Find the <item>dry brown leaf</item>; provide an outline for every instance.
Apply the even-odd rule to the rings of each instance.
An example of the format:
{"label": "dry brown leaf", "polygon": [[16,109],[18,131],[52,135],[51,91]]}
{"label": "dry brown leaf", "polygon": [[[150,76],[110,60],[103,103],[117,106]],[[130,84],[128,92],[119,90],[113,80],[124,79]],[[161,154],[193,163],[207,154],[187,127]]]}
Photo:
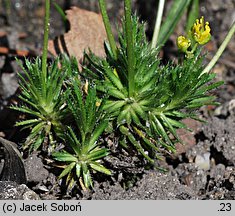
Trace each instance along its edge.
{"label": "dry brown leaf", "polygon": [[187,126],[193,130],[193,132],[190,132],[184,129],[179,129],[178,128],[177,133],[182,141],[183,141],[183,145],[179,143],[176,143],[176,151],[175,156],[179,155],[183,153],[184,153],[191,148],[196,144],[196,141],[195,134],[200,131],[199,130],[201,125],[201,123],[195,120],[191,119],[186,119],[182,121],[187,125]]}
{"label": "dry brown leaf", "polygon": [[103,44],[106,37],[106,33],[104,25],[102,19],[102,15],[76,7],[72,7],[71,9],[66,11],[67,17],[70,24],[70,30],[63,35],[53,40],[49,41],[48,48],[49,52],[55,56],[62,53],[66,53],[70,56],[75,56],[79,63],[83,57],[84,51],[88,51],[89,48],[96,55],[101,57],[105,55]]}

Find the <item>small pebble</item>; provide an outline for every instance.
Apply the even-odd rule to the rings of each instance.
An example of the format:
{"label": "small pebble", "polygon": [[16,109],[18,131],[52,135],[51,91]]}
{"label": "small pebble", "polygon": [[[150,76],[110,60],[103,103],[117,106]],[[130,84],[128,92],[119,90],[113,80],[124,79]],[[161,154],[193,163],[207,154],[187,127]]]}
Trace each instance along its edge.
{"label": "small pebble", "polygon": [[210,169],[210,153],[208,152],[206,153],[205,153],[202,155],[197,155],[195,159],[195,165],[200,169],[202,169],[206,171]]}

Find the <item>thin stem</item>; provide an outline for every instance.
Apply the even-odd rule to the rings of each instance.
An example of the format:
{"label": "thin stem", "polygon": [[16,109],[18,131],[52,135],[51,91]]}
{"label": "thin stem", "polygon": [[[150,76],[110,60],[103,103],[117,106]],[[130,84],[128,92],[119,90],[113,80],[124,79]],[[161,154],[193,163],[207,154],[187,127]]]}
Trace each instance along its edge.
{"label": "thin stem", "polygon": [[4,2],[6,10],[6,13],[8,18],[8,20],[11,15],[11,1],[9,0],[5,0]]}
{"label": "thin stem", "polygon": [[155,25],[153,37],[152,41],[151,48],[155,48],[157,44],[159,32],[160,32],[160,27],[162,19],[163,13],[164,8],[165,0],[159,0],[158,9]]}
{"label": "thin stem", "polygon": [[198,43],[195,43],[191,51],[186,51],[186,58],[193,58],[194,57],[194,53],[198,46]]}
{"label": "thin stem", "polygon": [[210,62],[202,72],[202,74],[201,75],[205,73],[207,73],[211,70],[218,60],[222,54],[232,37],[235,31],[235,22],[234,22],[228,33],[223,42],[219,48],[215,55]]}
{"label": "thin stem", "polygon": [[106,31],[109,43],[115,59],[117,59],[117,49],[116,44],[112,31],[110,22],[108,17],[105,1],[103,0],[99,0],[99,4],[102,16]]}
{"label": "thin stem", "polygon": [[128,73],[128,77],[129,97],[132,97],[134,93],[135,87],[134,82],[135,70],[134,72],[135,58],[134,48],[133,39],[132,27],[131,12],[131,0],[126,0],[124,1],[125,5],[125,27],[127,42],[127,47]]}
{"label": "thin stem", "polygon": [[45,0],[45,11],[44,28],[44,37],[43,46],[42,63],[42,74],[44,79],[42,80],[45,82],[46,82],[47,72],[47,62],[48,46],[48,42],[49,28],[50,22],[49,24],[50,8],[50,0]]}

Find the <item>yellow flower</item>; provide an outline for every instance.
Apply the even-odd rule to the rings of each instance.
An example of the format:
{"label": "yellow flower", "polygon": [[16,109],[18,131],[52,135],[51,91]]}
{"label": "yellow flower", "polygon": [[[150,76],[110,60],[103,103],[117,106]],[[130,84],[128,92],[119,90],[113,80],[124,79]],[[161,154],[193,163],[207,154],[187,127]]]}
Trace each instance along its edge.
{"label": "yellow flower", "polygon": [[102,104],[101,103],[100,101],[96,101],[96,107],[98,107]]}
{"label": "yellow flower", "polygon": [[191,32],[193,37],[195,41],[199,43],[200,45],[204,45],[205,44],[209,41],[211,37],[210,30],[211,30],[209,26],[209,22],[204,23],[204,18],[203,16],[199,19],[201,20],[197,19],[192,28]]}
{"label": "yellow flower", "polygon": [[190,39],[187,38],[183,36],[179,36],[177,39],[177,45],[180,51],[181,50],[182,52],[186,52],[189,47],[190,47],[191,43]]}

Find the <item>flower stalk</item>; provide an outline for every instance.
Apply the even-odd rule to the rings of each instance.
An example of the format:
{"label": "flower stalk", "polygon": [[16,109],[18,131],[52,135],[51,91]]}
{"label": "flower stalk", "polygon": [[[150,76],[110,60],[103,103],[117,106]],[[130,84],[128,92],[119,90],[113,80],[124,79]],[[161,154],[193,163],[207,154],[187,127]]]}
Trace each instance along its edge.
{"label": "flower stalk", "polygon": [[202,74],[206,73],[210,73],[209,72],[214,66],[222,54],[228,44],[235,32],[235,22],[234,22],[228,33],[223,42],[214,56],[210,62],[202,72]]}
{"label": "flower stalk", "polygon": [[43,86],[42,89],[44,89],[46,81],[47,73],[47,62],[48,46],[49,29],[50,23],[49,24],[50,10],[50,0],[45,0],[45,12],[44,29],[44,37],[43,46],[42,63],[42,71],[43,83],[42,81]]}
{"label": "flower stalk", "polygon": [[135,57],[133,39],[132,27],[131,12],[131,0],[126,0],[124,1],[125,7],[125,22],[127,45],[127,52],[128,70],[128,84],[129,90],[128,88],[129,96],[130,97],[132,97],[134,93],[135,89],[134,81],[135,71]]}
{"label": "flower stalk", "polygon": [[115,59],[117,59],[117,49],[114,37],[112,31],[110,22],[108,17],[105,1],[103,0],[99,0],[99,4],[103,20],[107,35],[110,46]]}
{"label": "flower stalk", "polygon": [[159,0],[158,9],[156,20],[154,31],[151,47],[151,48],[155,48],[157,44],[158,40],[158,36],[160,31],[160,27],[162,19],[163,13],[164,8],[165,0]]}

